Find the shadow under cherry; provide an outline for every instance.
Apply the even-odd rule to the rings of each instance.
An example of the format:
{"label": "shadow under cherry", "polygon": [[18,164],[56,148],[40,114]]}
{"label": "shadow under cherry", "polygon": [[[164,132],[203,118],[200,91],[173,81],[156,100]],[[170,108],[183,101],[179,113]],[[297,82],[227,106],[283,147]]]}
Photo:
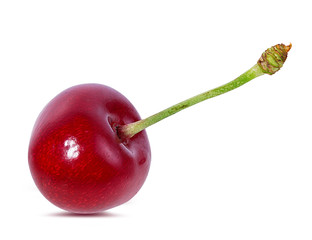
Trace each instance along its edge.
{"label": "shadow under cherry", "polygon": [[50,217],[55,217],[72,218],[107,218],[118,217],[122,217],[121,215],[109,212],[103,212],[91,214],[80,214],[68,212],[53,212],[55,213],[50,213],[43,216]]}

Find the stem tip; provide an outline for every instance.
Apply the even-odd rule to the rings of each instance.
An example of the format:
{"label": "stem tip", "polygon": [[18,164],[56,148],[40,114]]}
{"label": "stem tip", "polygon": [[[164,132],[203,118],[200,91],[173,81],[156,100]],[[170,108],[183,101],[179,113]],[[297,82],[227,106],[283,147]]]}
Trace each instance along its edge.
{"label": "stem tip", "polygon": [[278,44],[269,48],[263,53],[258,61],[258,64],[264,73],[272,75],[273,74],[277,72],[283,65],[287,58],[288,53],[291,48],[292,48],[292,44],[291,43],[287,46],[283,44]]}

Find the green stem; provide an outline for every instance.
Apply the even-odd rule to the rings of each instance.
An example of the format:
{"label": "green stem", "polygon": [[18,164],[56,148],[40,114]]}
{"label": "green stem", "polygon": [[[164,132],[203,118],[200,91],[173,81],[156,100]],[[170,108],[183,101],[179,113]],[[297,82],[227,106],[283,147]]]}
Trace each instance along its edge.
{"label": "green stem", "polygon": [[[266,50],[262,55],[257,64],[241,75],[232,81],[219,87],[213,89],[200,94],[181,102],[166,109],[147,118],[131,123],[121,126],[117,127],[118,134],[121,139],[125,139],[130,138],[144,129],[174,114],[180,111],[210,98],[212,98],[230,91],[241,86],[246,83],[253,79],[266,73],[273,74],[280,69],[287,57],[287,52],[290,50],[291,46],[287,46],[280,44],[272,47]],[[267,72],[270,70],[272,72]]]}

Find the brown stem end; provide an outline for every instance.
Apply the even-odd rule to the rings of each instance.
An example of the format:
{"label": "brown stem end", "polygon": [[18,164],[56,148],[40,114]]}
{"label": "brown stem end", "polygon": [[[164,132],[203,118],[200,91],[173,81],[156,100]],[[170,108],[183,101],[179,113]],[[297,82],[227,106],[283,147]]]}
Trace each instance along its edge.
{"label": "brown stem end", "polygon": [[258,65],[259,65],[263,72],[271,75],[277,72],[283,65],[287,58],[288,53],[291,48],[292,48],[292,44],[291,43],[287,46],[283,44],[278,44],[269,48],[263,53],[258,61]]}

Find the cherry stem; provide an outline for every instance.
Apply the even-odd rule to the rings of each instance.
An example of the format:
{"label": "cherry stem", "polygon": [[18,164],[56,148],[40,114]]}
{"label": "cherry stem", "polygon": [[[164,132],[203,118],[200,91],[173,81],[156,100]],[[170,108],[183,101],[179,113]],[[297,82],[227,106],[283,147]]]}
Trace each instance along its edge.
{"label": "cherry stem", "polygon": [[271,75],[278,71],[283,65],[287,57],[287,52],[291,49],[292,45],[286,46],[283,44],[278,44],[266,50],[261,56],[257,63],[247,71],[232,81],[223,85],[190,98],[153,115],[144,119],[135,122],[120,126],[118,126],[117,130],[118,136],[122,139],[128,139],[132,137],[146,128],[176,113],[180,111],[196,104],[203,101],[220,95],[239,87],[257,77],[262,75],[266,73]]}

